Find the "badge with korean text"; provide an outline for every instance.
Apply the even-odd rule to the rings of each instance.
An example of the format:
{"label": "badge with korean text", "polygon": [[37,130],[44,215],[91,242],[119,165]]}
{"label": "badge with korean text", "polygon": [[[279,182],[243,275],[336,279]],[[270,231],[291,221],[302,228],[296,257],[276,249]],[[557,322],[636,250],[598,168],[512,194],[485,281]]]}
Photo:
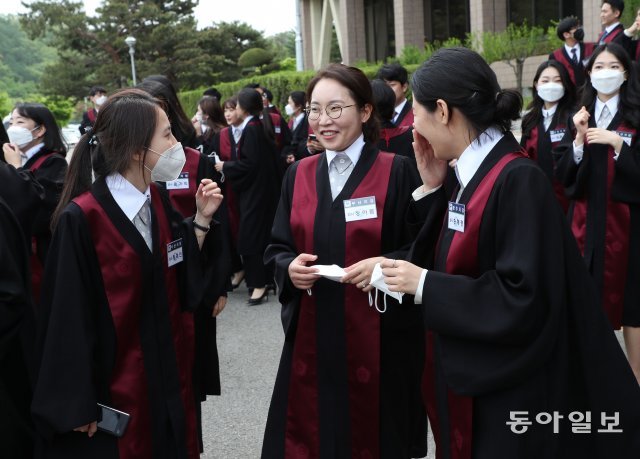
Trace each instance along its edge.
{"label": "badge with korean text", "polygon": [[183,261],[183,242],[182,238],[180,238],[167,244],[167,253],[168,267],[171,267]]}
{"label": "badge with korean text", "polygon": [[560,142],[564,136],[566,131],[566,129],[554,129],[556,130],[551,130],[549,131],[550,137],[551,142],[553,143]]}
{"label": "badge with korean text", "polygon": [[628,146],[631,146],[633,135],[631,132],[619,131],[615,131],[616,134],[619,135]]}
{"label": "badge with korean text", "polygon": [[448,207],[448,228],[460,232],[464,232],[465,224],[465,206],[466,205],[454,202],[449,202]]}
{"label": "badge with korean text", "polygon": [[166,182],[166,186],[167,190],[174,190],[189,189],[189,172],[182,172],[176,180]]}
{"label": "badge with korean text", "polygon": [[377,213],[375,196],[368,196],[370,197],[365,197],[346,200],[343,201],[345,216],[345,221],[348,222],[369,219],[373,219],[377,218]]}

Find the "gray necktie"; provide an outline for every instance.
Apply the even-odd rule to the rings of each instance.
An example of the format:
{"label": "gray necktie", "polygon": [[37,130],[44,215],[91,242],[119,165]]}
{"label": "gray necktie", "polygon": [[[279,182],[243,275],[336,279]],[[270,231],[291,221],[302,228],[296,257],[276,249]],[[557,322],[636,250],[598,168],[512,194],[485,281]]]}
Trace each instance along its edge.
{"label": "gray necktie", "polygon": [[572,60],[574,64],[578,64],[577,51],[576,47],[575,49],[574,47],[571,51],[572,56]]}
{"label": "gray necktie", "polygon": [[150,203],[149,199],[146,199],[144,204],[136,215],[133,220],[135,226],[143,238],[150,251],[152,251],[152,243],[151,222],[150,207]]}
{"label": "gray necktie", "polygon": [[612,118],[611,113],[606,104],[603,108],[597,123],[597,128],[607,129],[610,123]]}
{"label": "gray necktie", "polygon": [[239,142],[242,132],[241,128],[233,128],[233,134],[236,144]]}
{"label": "gray necktie", "polygon": [[353,164],[352,162],[346,153],[338,153],[331,162],[329,169],[329,175],[332,199],[335,199],[340,194],[351,172]]}

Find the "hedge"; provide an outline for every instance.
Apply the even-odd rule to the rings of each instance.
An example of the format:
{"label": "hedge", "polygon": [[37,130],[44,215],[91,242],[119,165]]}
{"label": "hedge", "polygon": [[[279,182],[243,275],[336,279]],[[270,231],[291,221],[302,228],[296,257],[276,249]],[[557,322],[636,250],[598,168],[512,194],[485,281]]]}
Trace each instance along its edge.
{"label": "hedge", "polygon": [[[290,92],[297,90],[306,90],[307,85],[316,73],[315,71],[285,71],[247,78],[232,82],[220,83],[215,85],[222,95],[223,101],[237,93],[245,86],[250,83],[257,83],[264,87],[268,88],[274,95],[274,104],[281,109],[286,105]],[[199,99],[206,88],[200,88],[198,89],[180,92],[179,97],[182,104],[187,114],[195,113]],[[365,74],[368,78],[373,79],[381,65],[367,65],[365,66],[358,66]],[[405,66],[410,74],[417,69],[418,65],[409,65]]]}

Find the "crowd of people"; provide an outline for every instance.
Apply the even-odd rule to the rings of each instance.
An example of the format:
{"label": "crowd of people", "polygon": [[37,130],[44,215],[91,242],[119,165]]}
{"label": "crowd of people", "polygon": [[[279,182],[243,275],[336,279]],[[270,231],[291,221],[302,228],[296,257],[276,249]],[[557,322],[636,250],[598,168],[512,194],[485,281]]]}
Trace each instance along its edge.
{"label": "crowd of people", "polygon": [[[602,6],[603,32],[596,43],[586,43],[577,18],[564,18],[556,30],[565,44],[536,69],[532,100],[522,117],[520,140],[511,131],[512,123],[521,117],[523,100],[519,92],[500,88],[496,75],[479,54],[464,48],[440,49],[410,76],[400,64],[385,64],[372,82],[357,68],[334,63],[319,71],[305,88],[292,88],[282,115],[269,89],[251,84],[226,99],[214,88],[205,91],[195,107],[182,107],[174,83],[163,75],[150,75],[135,87],[108,93],[102,86],[90,89],[93,106],[83,117],[80,142],[68,153],[52,113],[42,104],[20,103],[12,111],[0,162],[0,319],[0,402],[6,412],[0,421],[3,450],[12,458],[197,458],[203,452],[201,402],[221,392],[215,318],[225,309],[228,292],[247,284],[247,306],[259,306],[273,293],[281,303],[284,343],[265,429],[262,458],[415,458],[427,455],[427,423],[433,432],[438,458],[636,458],[640,456],[640,174],[640,76],[637,69],[639,16],[627,30],[617,22],[625,6],[621,0],[607,0]],[[613,332],[623,328],[626,358]]]}

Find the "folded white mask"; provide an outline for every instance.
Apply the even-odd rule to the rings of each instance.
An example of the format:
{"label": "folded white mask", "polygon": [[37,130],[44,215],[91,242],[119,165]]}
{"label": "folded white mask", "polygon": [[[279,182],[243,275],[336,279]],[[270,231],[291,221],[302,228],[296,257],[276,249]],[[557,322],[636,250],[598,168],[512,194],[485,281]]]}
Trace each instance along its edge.
{"label": "folded white mask", "polygon": [[[381,313],[385,313],[387,308],[386,299],[387,295],[397,300],[401,304],[404,293],[398,292],[392,292],[384,280],[384,276],[379,262],[374,267],[371,277],[370,284],[372,286],[376,289],[375,300],[372,297],[371,292],[369,292],[369,300],[370,306],[375,305],[376,309]],[[382,310],[378,305],[378,293],[380,290],[384,295],[384,307]]]}

